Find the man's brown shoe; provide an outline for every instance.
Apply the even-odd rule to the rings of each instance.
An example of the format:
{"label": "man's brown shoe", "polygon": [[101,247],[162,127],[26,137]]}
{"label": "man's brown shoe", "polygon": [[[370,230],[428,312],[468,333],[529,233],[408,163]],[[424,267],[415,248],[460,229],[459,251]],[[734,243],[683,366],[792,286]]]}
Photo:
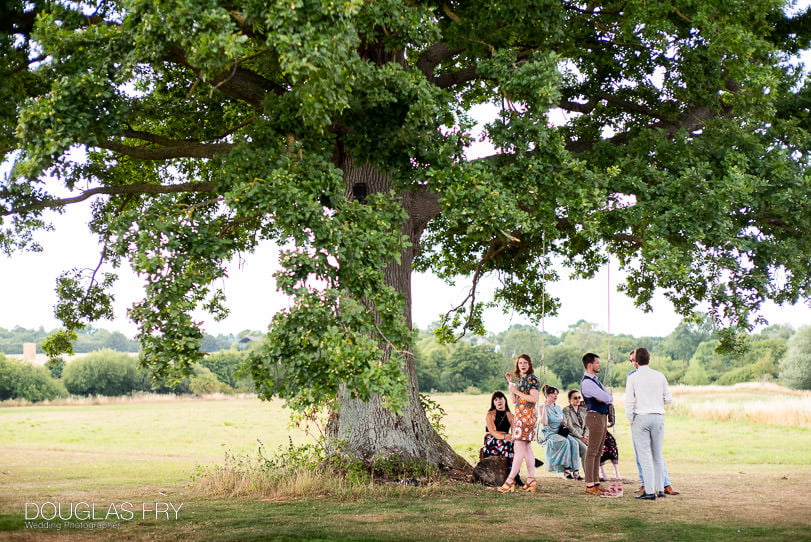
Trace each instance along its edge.
{"label": "man's brown shoe", "polygon": [[591,487],[586,487],[584,492],[591,495],[595,495],[599,496],[603,494],[604,492],[601,487],[597,486],[593,486]]}
{"label": "man's brown shoe", "polygon": [[678,495],[681,493],[680,492],[676,490],[669,485],[664,487],[664,493],[667,495]]}
{"label": "man's brown shoe", "polygon": [[[645,485],[641,486],[635,492],[636,495],[643,494],[645,491],[645,487],[643,486]],[[669,485],[668,487],[670,487]]]}

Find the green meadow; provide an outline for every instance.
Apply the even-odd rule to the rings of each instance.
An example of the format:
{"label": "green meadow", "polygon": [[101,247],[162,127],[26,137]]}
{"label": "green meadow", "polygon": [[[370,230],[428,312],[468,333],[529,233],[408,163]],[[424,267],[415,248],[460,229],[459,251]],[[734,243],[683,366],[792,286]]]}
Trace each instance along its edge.
{"label": "green meadow", "polygon": [[[102,404],[83,403],[43,406],[8,406],[0,408],[0,540],[269,540],[525,540],[811,540],[811,520],[806,488],[811,486],[811,426],[779,424],[781,409],[807,408],[809,396],[770,388],[726,388],[720,400],[733,407],[756,401],[770,416],[752,415],[731,421],[716,404],[717,389],[676,390],[675,403],[666,421],[666,458],[673,483],[683,495],[642,503],[632,498],[637,482],[628,426],[620,406],[617,426],[611,430],[618,441],[625,497],[605,500],[583,494],[583,483],[569,481],[540,469],[538,494],[501,494],[477,484],[435,483],[415,487],[387,484],[354,485],[306,477],[279,494],[247,490],[237,495],[203,489],[199,482],[201,474],[231,457],[255,457],[261,442],[266,457],[290,446],[313,441],[302,429],[289,427],[289,413],[280,402],[265,403],[252,398],[182,399],[151,398]],[[489,395],[433,395],[446,412],[444,421],[448,441],[463,455],[474,462],[481,443]],[[72,505],[88,511],[93,504],[95,521],[67,523],[51,514],[58,502],[65,516]],[[544,448],[535,445],[535,453],[543,458]],[[689,405],[708,405],[703,413]]]}

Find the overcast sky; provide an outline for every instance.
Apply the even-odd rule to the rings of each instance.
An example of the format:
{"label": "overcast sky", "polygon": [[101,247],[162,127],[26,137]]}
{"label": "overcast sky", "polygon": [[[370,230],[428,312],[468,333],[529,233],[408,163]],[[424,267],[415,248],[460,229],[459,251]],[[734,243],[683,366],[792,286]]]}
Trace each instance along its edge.
{"label": "overcast sky", "polygon": [[[0,327],[8,329],[18,325],[27,328],[57,328],[58,324],[53,315],[55,278],[63,271],[73,267],[94,268],[98,262],[100,247],[87,230],[89,202],[72,206],[69,213],[55,218],[56,231],[40,233],[37,237],[46,250],[42,253],[23,253],[7,258],[0,255]],[[561,315],[545,319],[544,326],[549,333],[558,334],[582,318],[594,323],[602,330],[609,330],[608,302],[610,302],[610,332],[640,336],[663,336],[669,334],[681,320],[662,296],[656,300],[654,313],[646,314],[635,308],[629,298],[615,290],[621,276],[616,268],[589,281],[564,281],[550,286],[550,291],[562,299]],[[243,261],[231,262],[228,278],[221,283],[232,308],[231,316],[222,322],[215,322],[200,315],[209,334],[236,333],[244,329],[265,330],[273,314],[287,305],[287,300],[275,291],[273,273],[277,268],[277,253],[271,243],[260,247],[256,254],[246,254]],[[416,274],[413,283],[413,310],[415,327],[426,328],[443,312],[456,305],[465,297],[469,283],[462,279],[452,288],[431,275]],[[131,337],[136,329],[126,317],[126,308],[141,297],[139,280],[127,269],[122,269],[120,283],[116,291],[115,321],[99,322],[98,327],[121,331]],[[811,325],[811,310],[806,304],[787,308],[767,307],[764,313],[771,323],[788,323],[794,326]],[[518,315],[505,314],[495,309],[485,314],[488,331],[499,332],[516,323],[530,323]]]}

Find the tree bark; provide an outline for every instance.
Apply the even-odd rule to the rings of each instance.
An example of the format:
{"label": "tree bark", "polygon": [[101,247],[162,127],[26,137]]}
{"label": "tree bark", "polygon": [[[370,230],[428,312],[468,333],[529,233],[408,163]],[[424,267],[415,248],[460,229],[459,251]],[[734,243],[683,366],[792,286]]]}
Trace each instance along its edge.
{"label": "tree bark", "polygon": [[[328,429],[332,447],[367,464],[379,457],[397,457],[407,460],[420,460],[440,469],[468,473],[473,469],[433,428],[421,404],[413,354],[408,352],[401,368],[408,378],[408,404],[398,416],[384,408],[378,395],[367,402],[352,398],[345,391],[340,394],[339,409],[331,419]],[[385,269],[386,283],[405,296],[405,316],[411,328],[411,263],[418,249],[420,237],[429,220],[439,213],[438,197],[429,193],[408,191],[401,194],[402,202],[409,216],[402,229],[413,243],[403,256],[399,265],[393,262]],[[344,172],[347,193],[350,197],[356,183],[364,183],[369,194],[388,190],[391,186],[389,178],[367,165],[355,167],[350,157],[344,157],[341,166]],[[385,348],[383,356],[385,362],[391,356],[390,348]]]}

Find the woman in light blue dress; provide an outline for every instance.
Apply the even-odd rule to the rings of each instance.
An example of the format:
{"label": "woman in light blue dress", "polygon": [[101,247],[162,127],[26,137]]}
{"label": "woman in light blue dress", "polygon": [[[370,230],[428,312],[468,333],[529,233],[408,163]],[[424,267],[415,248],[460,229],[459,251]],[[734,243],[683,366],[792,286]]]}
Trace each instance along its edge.
{"label": "woman in light blue dress", "polygon": [[582,480],[579,473],[580,464],[579,447],[576,439],[569,435],[563,436],[558,433],[561,426],[565,426],[564,415],[561,408],[555,404],[559,393],[558,389],[552,386],[544,386],[545,401],[541,408],[539,419],[543,429],[538,433],[538,442],[546,446],[547,468],[550,472],[564,472],[564,478]]}

